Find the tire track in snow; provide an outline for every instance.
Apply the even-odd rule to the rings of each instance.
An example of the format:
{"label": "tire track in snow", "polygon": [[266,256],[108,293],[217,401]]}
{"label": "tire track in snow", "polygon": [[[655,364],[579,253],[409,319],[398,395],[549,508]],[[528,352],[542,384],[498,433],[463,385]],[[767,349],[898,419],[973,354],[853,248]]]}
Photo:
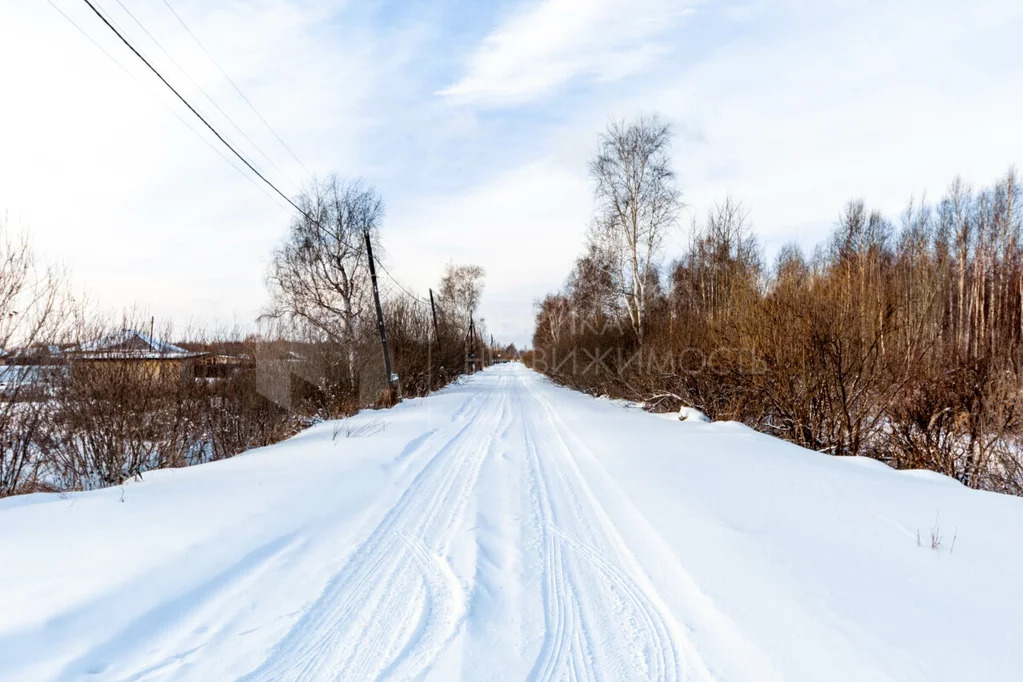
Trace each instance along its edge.
{"label": "tire track in snow", "polygon": [[440,446],[396,503],[298,622],[276,646],[262,666],[244,678],[251,681],[268,680],[374,679],[385,675],[390,679],[411,679],[422,673],[456,633],[465,613],[465,591],[442,557],[453,539],[476,484],[482,462],[491,451],[496,434],[510,425],[504,377],[500,377],[475,410],[468,410],[460,416],[464,423]]}
{"label": "tire track in snow", "polygon": [[546,632],[530,677],[537,680],[572,679],[635,679],[678,680],[683,676],[678,644],[665,612],[648,592],[651,588],[630,550],[625,545],[577,472],[573,475],[572,452],[559,431],[549,405],[522,381],[515,387],[535,493],[537,519],[543,537],[544,597]]}

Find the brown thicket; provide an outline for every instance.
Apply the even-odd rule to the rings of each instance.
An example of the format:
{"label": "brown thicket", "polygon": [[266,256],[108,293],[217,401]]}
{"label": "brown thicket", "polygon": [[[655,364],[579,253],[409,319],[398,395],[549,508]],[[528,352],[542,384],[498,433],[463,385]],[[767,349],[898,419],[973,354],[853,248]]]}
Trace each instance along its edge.
{"label": "brown thicket", "polygon": [[588,391],[644,401],[657,410],[692,404],[717,419],[735,419],[809,448],[839,455],[868,455],[900,468],[924,468],[947,474],[969,486],[1023,494],[1023,424],[1020,419],[1021,347],[1023,332],[1023,214],[1018,177],[1011,171],[992,187],[976,192],[957,179],[936,206],[912,202],[895,224],[860,201],[849,203],[828,241],[808,257],[795,246],[784,247],[771,267],[766,266],[743,208],[728,199],[695,226],[688,251],[647,284],[651,291],[643,336],[637,334],[613,271],[614,257],[591,242],[561,291],[539,302],[531,363],[560,381]]}

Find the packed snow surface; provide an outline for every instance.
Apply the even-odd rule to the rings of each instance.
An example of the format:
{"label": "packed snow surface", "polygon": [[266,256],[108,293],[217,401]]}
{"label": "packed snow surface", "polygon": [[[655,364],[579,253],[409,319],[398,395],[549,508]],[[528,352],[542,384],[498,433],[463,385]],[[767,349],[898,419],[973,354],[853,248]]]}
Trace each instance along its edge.
{"label": "packed snow surface", "polygon": [[827,457],[756,433],[738,424],[669,420],[553,386],[518,364],[494,367],[426,398],[316,427],[283,443],[210,465],[148,473],[143,482],[90,493],[32,495],[0,501],[0,678],[7,680],[368,680],[372,679],[843,680],[1018,680],[1023,672],[1023,500],[970,490],[936,474],[892,471],[877,462]]}

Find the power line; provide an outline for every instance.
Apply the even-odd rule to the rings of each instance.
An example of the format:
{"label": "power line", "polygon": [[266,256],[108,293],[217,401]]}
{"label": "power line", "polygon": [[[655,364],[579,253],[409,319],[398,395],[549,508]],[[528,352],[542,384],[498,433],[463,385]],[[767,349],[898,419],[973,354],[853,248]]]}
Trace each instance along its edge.
{"label": "power line", "polygon": [[428,305],[428,302],[412,293],[401,284],[397,279],[393,277],[378,258],[375,259],[377,264],[388,278],[394,283],[394,285],[417,303],[423,305]]}
{"label": "power line", "polygon": [[103,46],[51,0],[46,1],[77,30],[141,88],[176,118],[191,132],[238,173],[249,182],[282,208],[286,208],[279,200],[268,192],[264,186],[259,184],[248,174],[206,138],[204,137],[177,112],[148,88],[126,67],[115,58],[112,53]]}
{"label": "power line", "polygon": [[[252,172],[301,215],[315,223],[320,222],[303,210],[268,179],[229,142],[170,83],[131,43],[113,23],[89,0],[83,0],[86,4],[103,22],[159,79],[218,139],[226,147]],[[141,82],[107,50],[94,39],[51,0],[46,0],[50,5],[119,67],[141,86]],[[393,284],[402,292],[418,304],[425,306],[430,304],[411,292],[390,273],[379,259],[374,256],[373,260]],[[256,183],[219,150],[190,126],[178,113],[167,107],[176,117],[238,172],[255,185]],[[140,27],[188,78],[187,72],[174,62],[173,58],[131,13],[120,0],[116,0],[119,4]],[[207,95],[207,99],[213,100]]]}
{"label": "power line", "polygon": [[291,156],[311,177],[313,174],[278,133],[274,129],[234,81],[220,65],[204,45],[170,4],[168,0],[163,0],[163,3],[206,55],[210,61],[224,77],[232,87],[250,108],[282,146]]}
{"label": "power line", "polygon": [[271,157],[262,150],[256,142],[252,140],[227,112],[223,110],[209,94],[170,53],[160,42],[141,22],[121,0],[114,0],[117,4],[183,75],[250,145],[261,156],[293,186],[298,188],[297,184],[275,163]]}
{"label": "power line", "polygon": [[377,265],[392,282],[403,292],[418,303],[424,305],[429,305],[429,302],[425,299],[419,297],[412,293],[393,276],[386,268],[378,256],[375,260]]}
{"label": "power line", "polygon": [[273,183],[268,179],[247,159],[232,145],[189,103],[187,99],[178,92],[167,80],[121,33],[90,0],[83,0],[89,7],[103,22],[172,92],[237,158],[297,211],[302,215],[306,215],[291,198],[286,195]]}
{"label": "power line", "polygon": [[[88,6],[103,22],[160,80],[243,164],[301,215],[316,223],[320,222],[303,210],[266,177],[210,124],[208,120],[197,110],[188,101],[131,43],[90,0],[83,0]],[[426,306],[428,302],[412,293],[392,275],[378,258],[374,257],[374,261],[394,285],[406,295],[418,304]],[[52,6],[129,75],[134,76],[105,49],[79,26],[51,0],[46,0]],[[145,29],[125,7],[124,9],[145,32]],[[156,40],[146,31],[158,46],[163,49]],[[173,111],[181,122],[185,121]],[[120,6],[124,7],[120,0],[116,0]],[[232,162],[232,167],[241,172]],[[220,154],[229,163],[229,159]],[[208,140],[201,138],[208,144]],[[174,10],[168,5],[168,9]],[[216,151],[220,152],[210,145]]]}

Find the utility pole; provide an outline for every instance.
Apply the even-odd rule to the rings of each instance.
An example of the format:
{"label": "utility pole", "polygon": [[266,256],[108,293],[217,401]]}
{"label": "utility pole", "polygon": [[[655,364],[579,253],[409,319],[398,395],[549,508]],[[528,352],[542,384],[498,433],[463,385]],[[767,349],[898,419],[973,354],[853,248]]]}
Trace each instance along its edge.
{"label": "utility pole", "polygon": [[431,287],[429,290],[430,300],[433,322],[435,341],[436,341],[438,350],[440,350],[440,340],[438,330],[437,314],[435,305],[433,292]]}
{"label": "utility pole", "polygon": [[388,345],[378,287],[374,260],[369,232],[365,231],[364,235],[368,258],[377,318],[377,325],[381,340],[388,388],[392,403],[396,400],[397,393],[394,378],[392,371]]}
{"label": "utility pole", "polygon": [[473,316],[470,311],[470,324],[468,332],[468,350],[470,362],[470,373],[474,373],[476,368],[476,336]]}

